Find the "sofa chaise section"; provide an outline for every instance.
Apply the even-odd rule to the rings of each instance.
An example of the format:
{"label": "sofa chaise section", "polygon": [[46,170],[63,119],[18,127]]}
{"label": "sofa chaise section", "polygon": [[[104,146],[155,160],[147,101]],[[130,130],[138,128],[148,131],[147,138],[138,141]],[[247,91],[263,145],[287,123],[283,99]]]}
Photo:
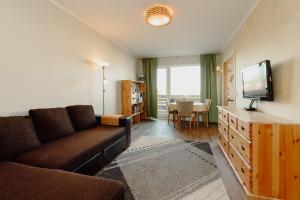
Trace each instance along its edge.
{"label": "sofa chaise section", "polygon": [[[90,159],[102,152],[111,144],[121,138],[125,136],[126,129],[123,127],[107,127],[97,127],[88,129],[57,140],[43,145],[40,147],[27,152],[20,155],[15,158],[14,161],[25,164],[33,166],[54,169],[61,169],[67,171],[73,171],[75,170]],[[103,157],[103,165],[105,161]]]}
{"label": "sofa chaise section", "polygon": [[52,170],[34,167],[17,163],[9,162],[0,162],[0,199],[3,200],[85,200],[124,200],[124,188],[122,184],[116,181],[89,176],[82,175],[74,173],[66,172],[59,170]]}

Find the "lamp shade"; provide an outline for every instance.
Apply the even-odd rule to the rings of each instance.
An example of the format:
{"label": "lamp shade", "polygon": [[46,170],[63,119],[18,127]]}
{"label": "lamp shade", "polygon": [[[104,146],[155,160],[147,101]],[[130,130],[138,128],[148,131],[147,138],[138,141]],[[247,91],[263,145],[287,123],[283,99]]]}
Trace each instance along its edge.
{"label": "lamp shade", "polygon": [[164,26],[170,23],[172,19],[173,14],[173,10],[170,8],[164,5],[155,5],[147,9],[145,14],[146,16],[146,22],[151,25],[159,27]]}
{"label": "lamp shade", "polygon": [[97,64],[98,66],[107,68],[110,64],[111,63],[105,62],[98,62]]}
{"label": "lamp shade", "polygon": [[218,65],[216,68],[217,73],[218,72],[222,72],[222,68]]}

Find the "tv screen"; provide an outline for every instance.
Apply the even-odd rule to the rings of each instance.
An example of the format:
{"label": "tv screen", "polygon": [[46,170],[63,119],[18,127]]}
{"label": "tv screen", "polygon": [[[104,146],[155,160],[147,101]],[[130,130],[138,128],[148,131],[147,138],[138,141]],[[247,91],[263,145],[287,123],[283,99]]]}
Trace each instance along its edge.
{"label": "tv screen", "polygon": [[273,99],[273,94],[272,77],[270,61],[268,60],[267,60],[251,67],[247,68],[242,71],[243,93],[243,97],[246,98],[263,100],[272,101]]}

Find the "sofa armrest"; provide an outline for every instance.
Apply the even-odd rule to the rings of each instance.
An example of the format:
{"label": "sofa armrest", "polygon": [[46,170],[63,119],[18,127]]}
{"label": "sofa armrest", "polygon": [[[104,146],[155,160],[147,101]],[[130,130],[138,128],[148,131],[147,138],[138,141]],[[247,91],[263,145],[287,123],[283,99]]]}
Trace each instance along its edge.
{"label": "sofa armrest", "polygon": [[114,126],[125,127],[126,129],[126,134],[127,146],[129,146],[131,142],[131,133],[132,121],[132,117],[125,116],[121,115],[103,115],[101,116],[96,116],[96,119],[99,125],[102,126],[102,125],[107,126]]}
{"label": "sofa armrest", "polygon": [[123,115],[103,115],[101,116],[100,117],[100,125],[116,126],[119,126],[119,118],[123,117],[121,116]]}
{"label": "sofa armrest", "polygon": [[123,127],[127,127],[129,124],[131,127],[131,117],[127,117],[122,115],[103,115],[99,116],[96,116],[97,123],[100,125],[117,126]]}

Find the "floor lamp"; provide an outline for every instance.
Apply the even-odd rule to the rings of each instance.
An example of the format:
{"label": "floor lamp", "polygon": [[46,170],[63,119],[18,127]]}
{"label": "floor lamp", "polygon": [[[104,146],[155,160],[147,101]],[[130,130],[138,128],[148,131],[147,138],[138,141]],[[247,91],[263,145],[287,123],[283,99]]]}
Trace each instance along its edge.
{"label": "floor lamp", "polygon": [[100,65],[102,68],[102,99],[103,97],[102,101],[103,115],[105,114],[105,85],[107,85],[107,80],[105,76],[105,70],[109,65],[109,63],[101,63]]}

